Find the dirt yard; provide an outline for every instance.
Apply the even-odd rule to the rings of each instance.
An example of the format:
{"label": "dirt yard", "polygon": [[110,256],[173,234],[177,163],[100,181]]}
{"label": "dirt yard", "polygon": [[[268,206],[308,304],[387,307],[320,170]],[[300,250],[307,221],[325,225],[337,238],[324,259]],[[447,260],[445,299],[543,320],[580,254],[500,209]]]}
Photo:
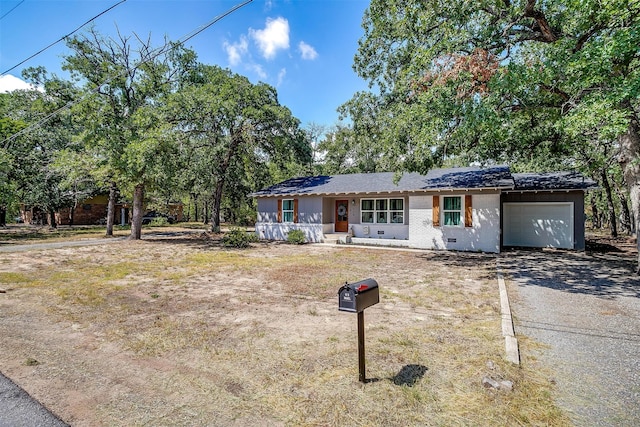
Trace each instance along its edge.
{"label": "dirt yard", "polygon": [[[114,241],[99,246],[73,247],[4,253],[0,262],[0,370],[72,426],[141,425],[299,426],[518,425],[569,425],[567,420],[552,403],[552,382],[538,366],[513,366],[504,360],[504,343],[501,333],[495,257],[490,255],[259,243],[246,250],[222,249],[215,237],[201,232],[185,235],[146,237],[140,242]],[[344,282],[374,277],[381,288],[381,302],[365,311],[368,384],[358,383],[356,314],[337,311],[337,290]],[[483,377],[513,382],[513,391],[483,388]]]}

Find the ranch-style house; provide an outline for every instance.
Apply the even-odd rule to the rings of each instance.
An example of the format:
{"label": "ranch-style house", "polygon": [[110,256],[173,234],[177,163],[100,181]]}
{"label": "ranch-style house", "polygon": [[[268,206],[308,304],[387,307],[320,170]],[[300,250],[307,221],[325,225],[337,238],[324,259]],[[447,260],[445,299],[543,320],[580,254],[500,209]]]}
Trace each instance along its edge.
{"label": "ranch-style house", "polygon": [[345,243],[466,251],[499,252],[506,247],[548,247],[581,250],[585,247],[584,192],[596,186],[594,182],[575,172],[529,173],[511,173],[509,166],[434,169],[425,175],[415,173],[374,173],[303,177],[290,179],[252,194],[258,200],[256,232],[261,239],[286,240],[288,232],[295,229],[303,230],[308,242],[322,242],[332,239]]}

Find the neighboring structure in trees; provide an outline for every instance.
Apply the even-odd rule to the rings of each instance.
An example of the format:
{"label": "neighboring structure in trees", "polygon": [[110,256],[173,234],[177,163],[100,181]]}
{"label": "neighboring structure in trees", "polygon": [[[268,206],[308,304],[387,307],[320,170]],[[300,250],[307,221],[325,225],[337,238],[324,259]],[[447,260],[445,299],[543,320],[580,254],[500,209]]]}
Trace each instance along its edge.
{"label": "neighboring structure in trees", "polygon": [[[83,200],[74,207],[62,208],[55,212],[56,223],[60,225],[90,225],[105,224],[107,220],[109,197],[107,194],[100,194]],[[50,224],[48,214],[38,207],[22,205],[20,210],[20,214],[25,223],[38,224],[43,225]],[[129,224],[131,219],[131,203],[119,202],[115,204],[114,215],[112,219],[114,224]],[[180,203],[171,203],[166,205],[164,210],[177,221],[183,221],[183,205]],[[149,210],[148,206],[145,211]]]}
{"label": "neighboring structure in trees", "polygon": [[486,168],[469,168],[435,169],[424,175],[413,173],[402,174],[396,184],[394,173],[377,173],[293,178],[252,194],[258,201],[256,232],[261,239],[285,240],[289,231],[296,229],[302,230],[309,242],[322,242],[327,234],[342,233],[341,240],[365,244],[468,251],[499,252],[504,246],[551,247],[581,250],[585,248],[584,229],[584,191],[595,186],[593,182],[577,173],[563,172],[540,174],[512,174],[507,166]]}

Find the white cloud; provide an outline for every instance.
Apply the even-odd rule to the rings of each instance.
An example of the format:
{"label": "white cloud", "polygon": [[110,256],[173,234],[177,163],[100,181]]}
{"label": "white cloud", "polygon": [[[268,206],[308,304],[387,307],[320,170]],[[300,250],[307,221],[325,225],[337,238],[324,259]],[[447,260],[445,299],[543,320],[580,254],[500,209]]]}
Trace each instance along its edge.
{"label": "white cloud", "polygon": [[287,69],[283,68],[279,71],[278,75],[277,82],[276,86],[281,86],[279,85],[283,82],[285,75],[286,77],[286,70]]}
{"label": "white cloud", "polygon": [[9,92],[16,90],[23,89],[33,89],[33,86],[18,78],[8,74],[0,76],[0,93],[4,93]]}
{"label": "white cloud", "polygon": [[285,18],[279,17],[275,19],[267,18],[265,28],[262,30],[249,29],[249,33],[259,48],[262,54],[267,59],[273,59],[279,49],[289,49],[289,23]]}
{"label": "white cloud", "polygon": [[247,53],[248,48],[248,44],[247,40],[245,36],[241,36],[240,40],[236,43],[232,43],[224,42],[224,48],[227,53],[229,63],[231,66],[235,66],[241,63],[243,55]]}
{"label": "white cloud", "polygon": [[309,60],[314,60],[317,58],[318,54],[316,50],[310,45],[304,42],[305,41],[300,41],[299,45],[298,46],[299,50],[301,53],[302,59]]}
{"label": "white cloud", "polygon": [[254,64],[249,64],[248,67],[250,69],[257,74],[260,79],[265,80],[267,79],[268,75],[260,64],[258,64],[252,63]]}

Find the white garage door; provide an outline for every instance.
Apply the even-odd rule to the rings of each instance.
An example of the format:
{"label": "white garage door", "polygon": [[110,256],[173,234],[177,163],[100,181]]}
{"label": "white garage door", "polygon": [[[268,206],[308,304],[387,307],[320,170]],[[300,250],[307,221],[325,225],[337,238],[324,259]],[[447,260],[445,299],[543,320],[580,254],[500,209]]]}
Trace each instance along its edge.
{"label": "white garage door", "polygon": [[503,246],[547,247],[573,249],[573,237],[574,223],[572,202],[564,203],[503,203]]}

